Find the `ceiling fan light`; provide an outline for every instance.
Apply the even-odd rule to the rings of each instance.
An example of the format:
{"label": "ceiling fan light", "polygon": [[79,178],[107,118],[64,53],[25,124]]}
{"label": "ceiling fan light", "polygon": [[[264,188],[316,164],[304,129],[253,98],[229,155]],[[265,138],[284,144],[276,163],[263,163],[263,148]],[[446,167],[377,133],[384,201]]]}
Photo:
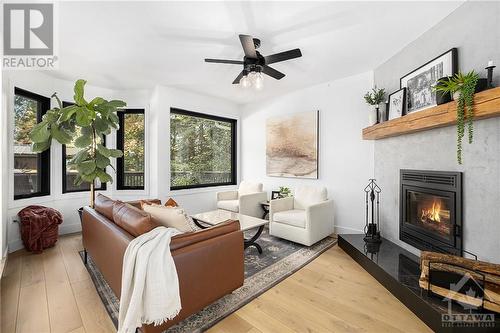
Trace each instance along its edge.
{"label": "ceiling fan light", "polygon": [[246,88],[250,87],[251,83],[247,75],[245,75],[241,78],[240,83],[240,85],[244,88]]}
{"label": "ceiling fan light", "polygon": [[263,83],[264,79],[262,73],[261,74],[260,72],[255,75],[254,84],[254,86],[256,90],[261,90],[263,87]]}

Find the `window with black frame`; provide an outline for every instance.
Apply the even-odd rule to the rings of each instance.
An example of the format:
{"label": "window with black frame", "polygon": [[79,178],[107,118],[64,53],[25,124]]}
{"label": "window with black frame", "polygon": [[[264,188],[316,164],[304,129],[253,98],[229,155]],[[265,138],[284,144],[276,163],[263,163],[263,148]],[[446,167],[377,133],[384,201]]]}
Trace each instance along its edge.
{"label": "window with black frame", "polygon": [[170,186],[172,190],[236,184],[236,120],[178,109],[171,107],[170,116],[170,170],[171,175]]}
{"label": "window with black frame", "polygon": [[[90,183],[86,182],[82,182],[80,185],[76,185],[75,182],[78,172],[77,170],[70,167],[69,162],[73,157],[79,149],[74,145],[74,141],[79,137],[80,128],[77,126],[77,131],[72,142],[64,145],[62,145],[62,192],[65,193],[77,192],[90,191]],[[101,183],[97,177],[95,187],[96,190],[106,190],[106,183]],[[75,104],[73,103],[63,101],[63,107],[65,107]],[[106,145],[106,140],[105,135],[101,138],[103,145]]]}
{"label": "window with black frame", "polygon": [[123,150],[123,157],[117,159],[117,190],[139,190],[144,189],[145,177],[144,167],[145,161],[145,118],[144,109],[126,109],[118,112],[119,122],[120,127],[117,133],[117,149]]}
{"label": "window with black frame", "polygon": [[39,95],[19,88],[15,88],[14,95],[14,138],[13,142],[14,162],[14,200],[45,195],[50,195],[50,149],[40,153],[33,153],[31,145],[32,143],[29,137],[29,133],[37,123],[41,121],[42,117],[50,108],[50,98]]}

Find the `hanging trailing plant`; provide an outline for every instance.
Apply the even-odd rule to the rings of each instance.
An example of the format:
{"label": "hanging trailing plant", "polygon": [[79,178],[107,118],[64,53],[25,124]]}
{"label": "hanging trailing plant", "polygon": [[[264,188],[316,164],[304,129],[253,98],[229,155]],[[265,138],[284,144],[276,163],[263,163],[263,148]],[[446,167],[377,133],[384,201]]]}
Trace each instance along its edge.
{"label": "hanging trailing plant", "polygon": [[462,164],[462,146],[463,138],[465,135],[465,125],[467,122],[468,138],[469,144],[473,142],[474,99],[475,89],[480,76],[473,70],[465,74],[460,72],[449,78],[444,78],[438,81],[438,84],[433,88],[437,91],[448,93],[456,99],[457,105],[457,160],[458,164]]}

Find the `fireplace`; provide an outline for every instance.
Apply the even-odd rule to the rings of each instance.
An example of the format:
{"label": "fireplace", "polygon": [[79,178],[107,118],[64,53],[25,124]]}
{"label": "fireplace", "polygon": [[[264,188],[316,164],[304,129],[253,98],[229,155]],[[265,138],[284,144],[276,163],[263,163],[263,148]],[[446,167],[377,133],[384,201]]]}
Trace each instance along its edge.
{"label": "fireplace", "polygon": [[400,205],[400,239],[405,242],[419,249],[462,255],[462,174],[458,172],[451,172],[408,170],[401,170],[400,175],[401,192]]}

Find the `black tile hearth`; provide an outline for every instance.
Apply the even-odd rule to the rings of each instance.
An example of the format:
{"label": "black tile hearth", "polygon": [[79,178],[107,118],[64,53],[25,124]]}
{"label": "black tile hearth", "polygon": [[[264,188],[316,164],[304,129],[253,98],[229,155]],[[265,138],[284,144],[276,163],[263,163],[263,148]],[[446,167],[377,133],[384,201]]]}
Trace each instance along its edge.
{"label": "black tile hearth", "polygon": [[[367,247],[363,239],[364,234],[342,234],[338,236],[338,245],[355,260],[387,289],[435,332],[500,332],[500,314],[494,314],[486,310],[467,310],[455,303],[451,303],[451,313],[448,309],[449,305],[442,297],[429,294],[419,286],[420,269],[419,264],[419,257],[415,255],[387,239],[383,239],[377,252]],[[459,315],[476,314],[491,314],[487,318],[495,317],[496,321],[492,323],[484,323],[481,328],[477,326],[471,327],[464,324],[453,327],[447,322],[442,322],[442,316],[450,313]]]}

